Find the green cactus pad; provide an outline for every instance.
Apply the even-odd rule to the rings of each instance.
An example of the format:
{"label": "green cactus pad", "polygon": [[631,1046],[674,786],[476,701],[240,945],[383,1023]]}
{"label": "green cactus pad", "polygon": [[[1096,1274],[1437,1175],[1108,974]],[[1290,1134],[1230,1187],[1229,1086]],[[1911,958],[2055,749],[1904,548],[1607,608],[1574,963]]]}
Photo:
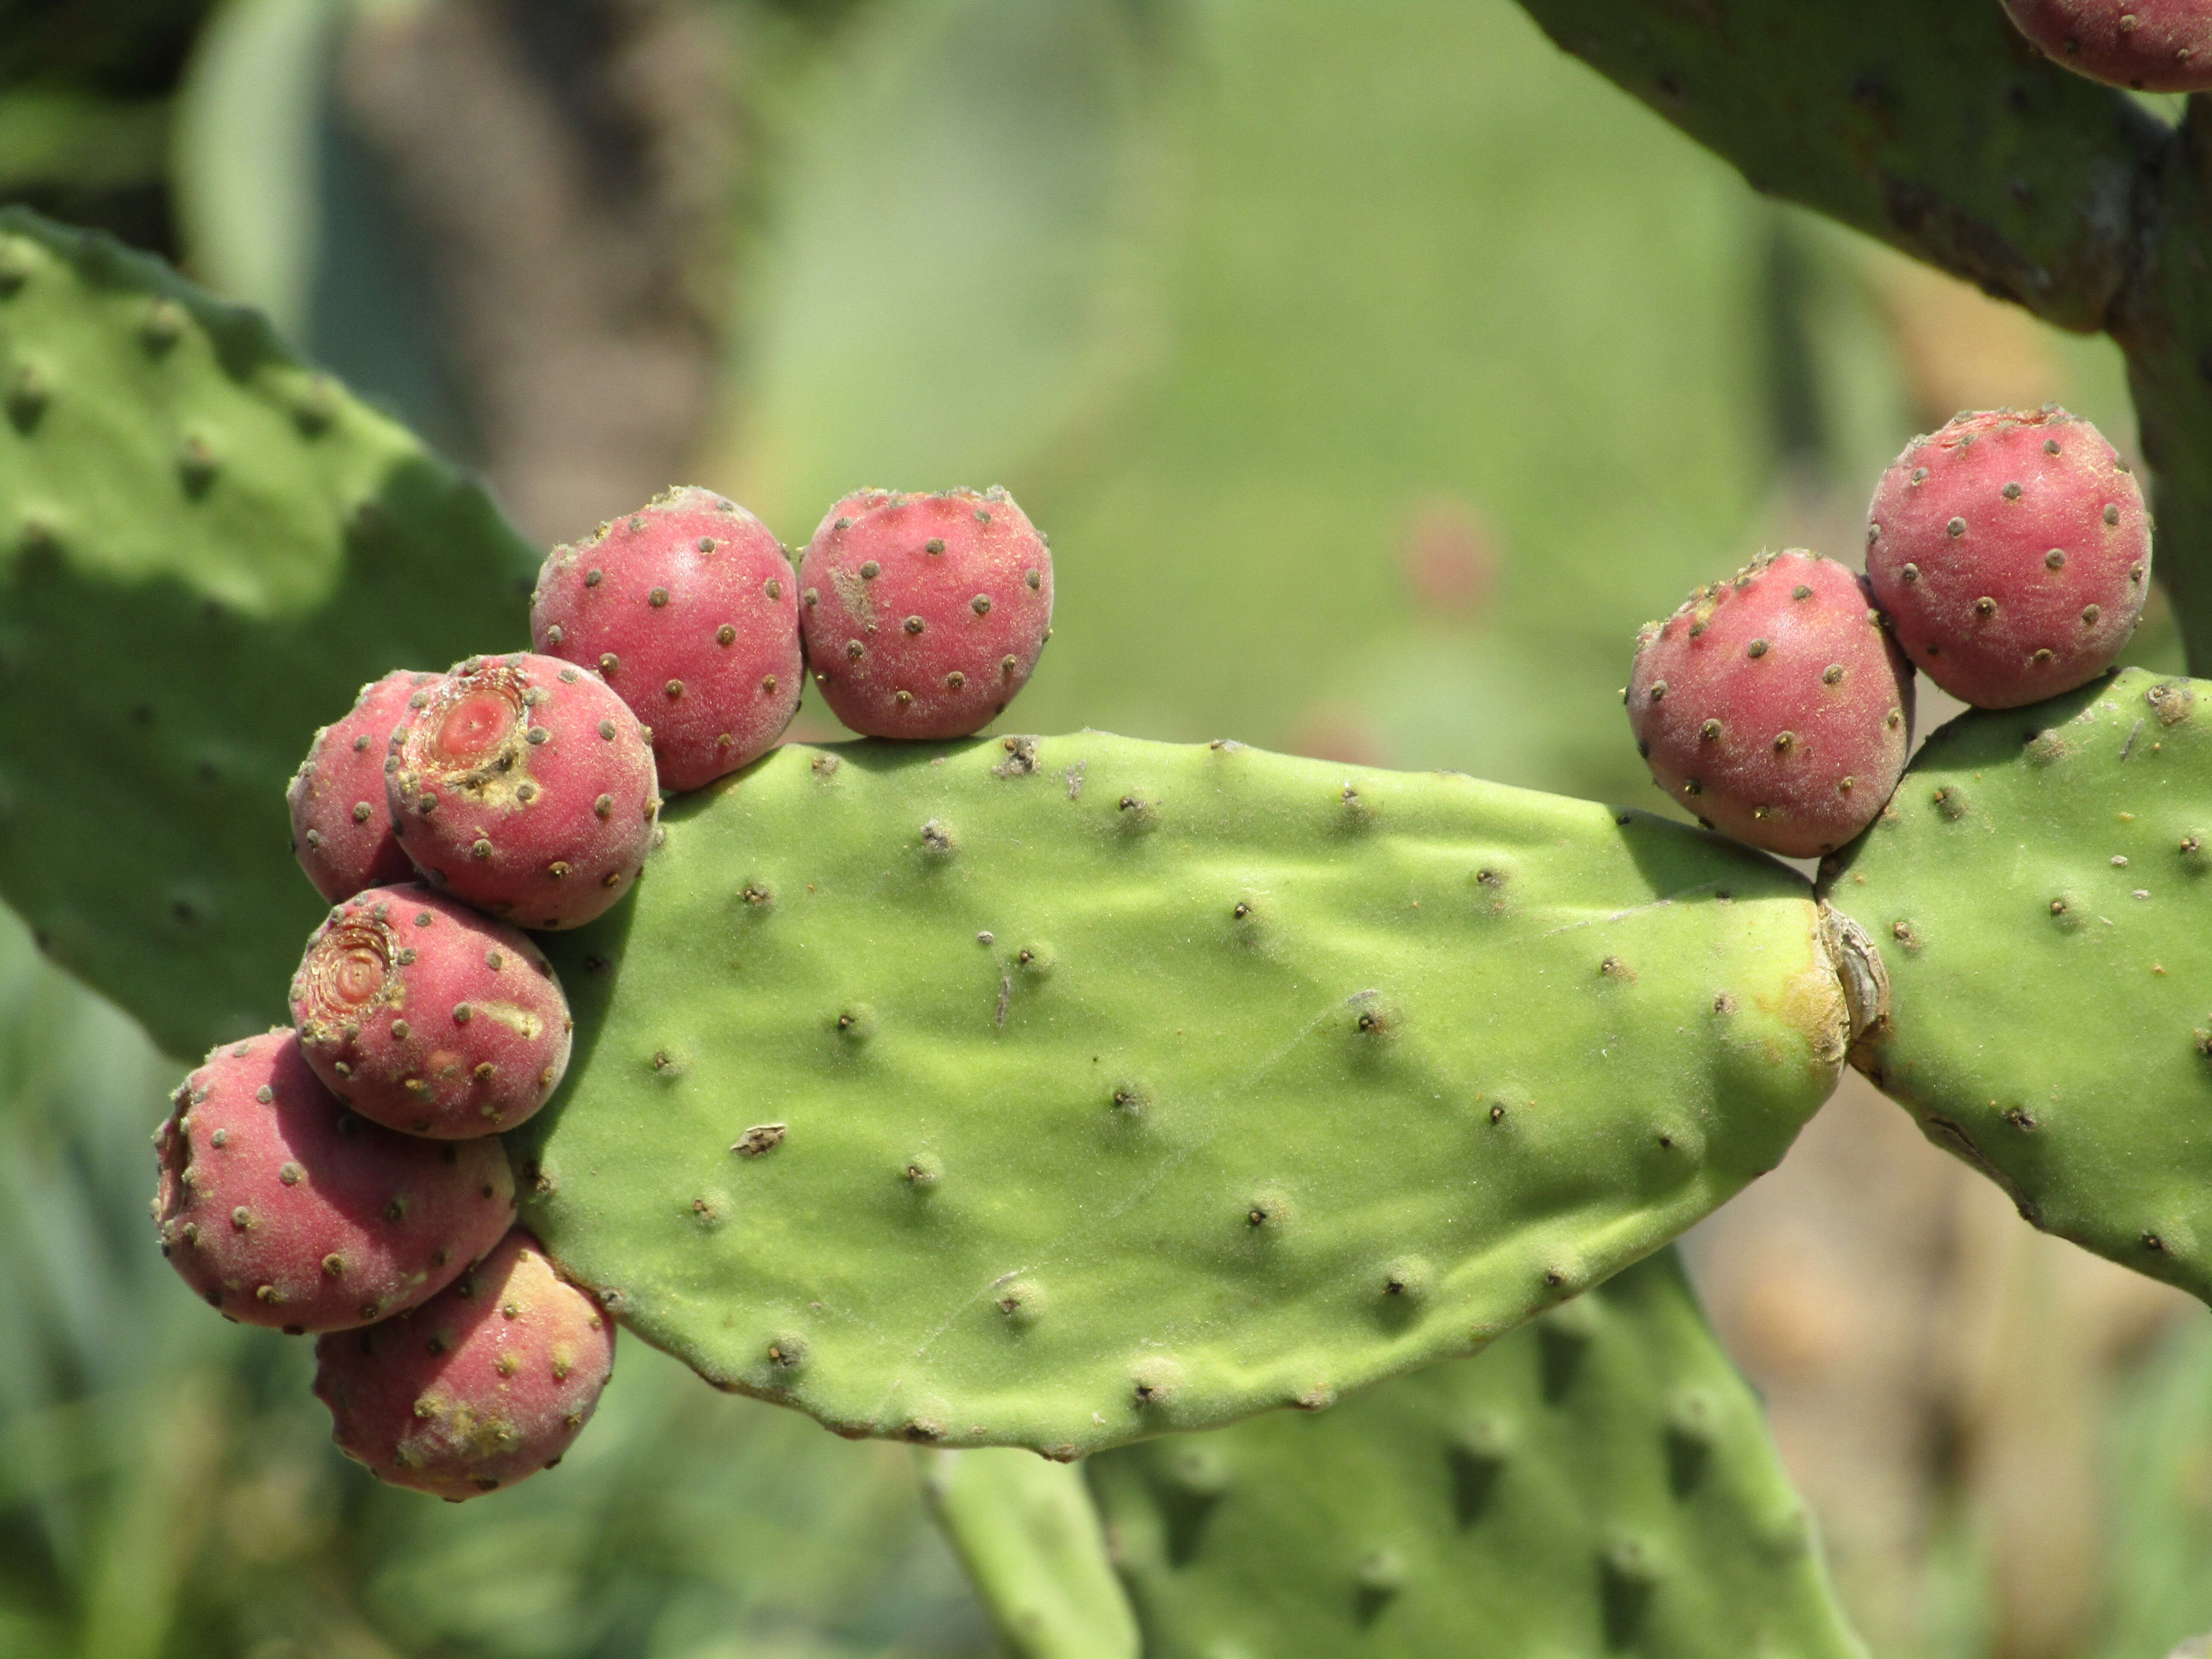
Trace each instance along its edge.
{"label": "green cactus pad", "polygon": [[2123,1264],[2212,1300],[2212,684],[2130,670],[2039,706],[1963,714],[1931,735],[1878,823],[1823,872],[1827,899],[1870,933],[1887,966],[1890,1012],[1854,1046],[1853,1062],[1916,1116],[1927,1135],[2003,1186],[2029,1221]]}
{"label": "green cactus pad", "polygon": [[1845,1012],[1808,884],[1760,854],[1653,817],[1442,775],[1401,775],[1283,758],[1233,744],[1172,746],[1090,732],[1052,738],[783,749],[726,784],[676,801],[635,899],[592,927],[548,939],[578,1018],[574,1061],[559,1098],[514,1138],[534,1229],[640,1333],[723,1386],[794,1405],[846,1434],[1036,1448],[1060,1457],[1337,1394],[1482,1343],[1657,1248],[1776,1162],[1840,1072]]}
{"label": "green cactus pad", "polygon": [[1080,1472],[1021,1450],[988,1449],[961,1451],[921,1450],[924,1495],[1015,1659],[1139,1659],[1140,1644],[1134,1615],[1108,1556],[1099,1518]]}
{"label": "green cactus pad", "polygon": [[1114,1451],[1085,1466],[1144,1632],[1147,1659],[1328,1659],[1334,1655],[1443,1654],[1493,1659],[1629,1652],[1657,1659],[1739,1656],[1780,1659],[1864,1659],[1837,1604],[1804,1512],[1781,1467],[1753,1395],[1719,1348],[1671,1251],[1638,1266],[1471,1359],[1442,1365],[1375,1389],[1316,1420],[1272,1415],[1223,1431]]}
{"label": "green cactus pad", "polygon": [[290,860],[284,787],[318,726],[347,712],[360,685],[393,667],[442,668],[459,656],[520,642],[532,556],[480,489],[286,350],[258,313],[219,303],[104,235],[74,232],[15,208],[0,212],[0,893],[30,921],[48,953],[139,1017],[163,1048],[188,1055],[282,1018],[283,985],[323,903]]}

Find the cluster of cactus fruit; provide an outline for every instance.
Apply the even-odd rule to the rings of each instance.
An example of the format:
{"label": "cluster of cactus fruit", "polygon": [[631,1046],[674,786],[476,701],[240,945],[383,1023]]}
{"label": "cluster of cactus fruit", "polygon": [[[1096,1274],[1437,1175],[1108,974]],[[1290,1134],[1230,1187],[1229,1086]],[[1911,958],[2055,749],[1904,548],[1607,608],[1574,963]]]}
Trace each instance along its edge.
{"label": "cluster of cactus fruit", "polygon": [[796,711],[807,663],[830,705],[856,731],[893,738],[966,736],[990,721],[1025,682],[1050,631],[1051,564],[1047,544],[1004,490],[911,495],[866,490],[836,504],[797,567],[755,517],[710,490],[677,489],[545,560],[530,611],[535,653],[469,659],[442,675],[400,669],[363,688],[351,712],[318,733],[289,791],[295,857],[332,909],[311,938],[289,991],[294,1028],[218,1048],[182,1085],[155,1139],[161,1180],[153,1208],[164,1251],[189,1285],[228,1317],[319,1337],[317,1384],[342,1448],[384,1479],[459,1501],[556,1464],[586,1421],[612,1369],[614,1325],[597,1298],[559,1276],[535,1238],[514,1225],[514,1180],[500,1135],[545,1106],[567,1071],[574,1024],[558,974],[527,931],[578,928],[606,913],[630,890],[659,840],[660,790],[697,791],[773,748]]}
{"label": "cluster of cactus fruit", "polygon": [[1637,741],[1657,784],[1705,824],[1772,853],[1801,857],[1826,856],[1855,839],[1884,811],[1903,774],[1911,742],[1915,668],[1964,703],[1996,710],[2034,704],[2086,684],[2111,668],[2136,629],[2147,595],[2152,545],[2148,514],[2132,471],[2093,425],[2051,405],[2040,410],[1962,413],[1936,434],[1916,439],[1882,476],[1869,509],[1865,576],[1808,552],[1764,555],[1730,580],[1697,589],[1673,617],[1641,630],[1630,684],[1623,691]]}
{"label": "cluster of cactus fruit", "polygon": [[[872,736],[944,739],[979,731],[1024,684],[1049,631],[1052,567],[1045,543],[1005,493],[857,494],[833,506],[798,566],[754,517],[708,490],[677,489],[545,560],[531,607],[534,653],[469,659],[442,675],[395,670],[317,737],[289,791],[295,856],[332,909],[311,938],[290,990],[293,1029],[220,1048],[187,1081],[158,1138],[162,1181],[155,1207],[165,1249],[187,1282],[231,1317],[320,1335],[319,1386],[346,1449],[386,1479],[459,1498],[556,1462],[583,1424],[612,1364],[612,1306],[558,1276],[535,1238],[514,1227],[514,1182],[499,1134],[530,1121],[566,1074],[574,1022],[556,969],[530,935],[584,927],[621,901],[662,841],[660,789],[699,791],[761,759],[781,738],[808,672],[846,723]],[[2089,424],[2052,409],[1966,416],[1909,447],[1880,483],[1870,513],[1868,575],[1803,552],[1768,555],[1643,631],[1626,700],[1654,778],[1707,823],[1771,852],[1814,856],[1852,842],[1885,807],[1905,767],[1916,664],[1954,695],[1991,708],[2040,702],[2102,674],[2134,629],[2148,573],[2148,520],[2131,474]],[[1360,1031],[1389,1033],[1403,1017],[1375,992],[1360,994]],[[935,817],[920,833],[939,863],[955,853],[957,832]],[[993,775],[1036,769],[1037,750],[1015,744]],[[1137,1395],[1154,1416],[1174,1389],[1152,1378]],[[1153,804],[1126,794],[1116,815],[1145,820]],[[1249,898],[1235,907],[1242,930],[1263,929]],[[781,1124],[763,1126],[756,1156],[781,1141]],[[1601,973],[1632,978],[1633,966],[1608,955]],[[1344,810],[1371,813],[1346,783]]]}

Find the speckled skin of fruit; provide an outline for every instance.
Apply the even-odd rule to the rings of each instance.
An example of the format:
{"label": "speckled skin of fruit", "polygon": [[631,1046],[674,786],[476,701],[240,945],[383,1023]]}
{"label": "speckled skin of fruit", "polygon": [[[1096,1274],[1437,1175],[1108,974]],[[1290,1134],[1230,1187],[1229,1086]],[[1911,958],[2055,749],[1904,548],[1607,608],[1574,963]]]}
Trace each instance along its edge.
{"label": "speckled skin of fruit", "polygon": [[1909,747],[1913,706],[1911,669],[1891,638],[1857,575],[1839,563],[1799,550],[1761,556],[1731,580],[1695,591],[1671,618],[1642,629],[1626,696],[1630,723],[1656,782],[1703,823],[1768,851],[1801,858],[1825,854],[1851,840],[1875,817],[1896,786]]}
{"label": "speckled skin of fruit", "polygon": [[304,872],[325,898],[335,902],[370,887],[408,878],[414,868],[393,832],[382,769],[391,735],[408,720],[410,696],[438,678],[424,672],[396,671],[362,688],[355,707],[343,720],[320,729],[288,790],[293,850]]}
{"label": "speckled skin of fruit", "polygon": [[402,843],[416,868],[433,885],[481,909],[526,927],[553,930],[580,926],[609,909],[632,885],[654,840],[659,805],[650,734],[618,696],[593,674],[552,657],[519,653],[470,659],[411,697],[409,723],[392,736],[386,771],[388,804]]}
{"label": "speckled skin of fruit", "polygon": [[2063,66],[2110,85],[2155,92],[2191,92],[2212,89],[2212,0],[2002,0],[2010,19],[2041,52]]}
{"label": "speckled skin of fruit", "polygon": [[174,1094],[174,1110],[155,1135],[161,1182],[153,1208],[164,1253],[193,1291],[234,1320],[296,1332],[338,1330],[371,1323],[431,1297],[494,1245],[514,1220],[514,1180],[498,1139],[439,1143],[393,1133],[356,1115],[329,1093],[307,1064],[295,1032],[282,1030],[216,1048]]}
{"label": "speckled skin of fruit", "polygon": [[2148,588],[2151,554],[2150,520],[2137,481],[2094,426],[2054,406],[2027,414],[2004,410],[1966,415],[1908,447],[1881,479],[1869,509],[1867,569],[1871,588],[1909,658],[1945,690],[1971,704],[1992,709],[2022,706],[2084,684],[2115,663],[2137,623]]}
{"label": "speckled skin of fruit", "polygon": [[668,491],[636,512],[605,526],[589,540],[555,549],[541,570],[531,607],[532,632],[537,651],[597,672],[650,728],[660,784],[672,792],[694,790],[754,760],[773,744],[797,709],[803,685],[796,576],[780,544],[751,514],[711,490],[689,486]]}
{"label": "speckled skin of fruit", "polygon": [[354,1110],[389,1128],[437,1138],[467,1139],[501,1131],[524,1121],[546,1103],[567,1067],[573,1026],[565,994],[550,965],[527,935],[416,884],[368,890],[337,908],[313,937],[290,989],[291,1007],[307,1059],[322,1081]]}
{"label": "speckled skin of fruit", "polygon": [[318,1342],[315,1391],[331,1412],[337,1446],[386,1481],[459,1501],[508,1486],[558,1462],[589,1419],[612,1370],[615,1328],[592,1297],[561,1279],[533,1237],[513,1230],[483,1262],[420,1309],[364,1330],[334,1334]]}
{"label": "speckled skin of fruit", "polygon": [[856,732],[884,738],[940,739],[971,735],[988,725],[1025,684],[1050,633],[1054,574],[1047,543],[1009,495],[997,489],[921,495],[866,489],[837,501],[819,526],[802,560],[800,619],[810,672],[833,712]]}

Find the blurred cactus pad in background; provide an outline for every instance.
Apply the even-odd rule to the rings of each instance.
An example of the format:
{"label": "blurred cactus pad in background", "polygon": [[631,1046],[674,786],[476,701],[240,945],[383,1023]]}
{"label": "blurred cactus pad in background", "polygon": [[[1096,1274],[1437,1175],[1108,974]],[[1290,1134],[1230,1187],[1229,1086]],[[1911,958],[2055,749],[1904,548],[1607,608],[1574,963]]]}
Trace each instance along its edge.
{"label": "blurred cactus pad in background", "polygon": [[[2182,99],[2100,88],[2039,58],[1994,1],[1698,0],[139,0],[15,6],[0,16],[0,1652],[13,1656],[1230,1659],[1333,1653],[2155,1659],[2212,1630],[2212,1354],[2195,1094],[2207,1086],[2202,854],[2212,558],[2199,191]],[[287,981],[324,908],[288,855],[285,783],[313,735],[378,675],[524,647],[538,559],[685,479],[739,500],[793,550],[853,489],[1005,485],[1052,539],[1054,634],[1018,707],[972,742],[850,747],[811,683],[781,750],[669,807],[635,897],[547,945],[576,1011],[576,1054],[554,1103],[509,1138],[526,1223],[629,1329],[597,1418],[556,1471],[457,1508],[378,1484],[331,1446],[306,1341],[219,1322],[163,1265],[143,1212],[164,1097],[208,1046],[283,1023]],[[1638,627],[1767,547],[1863,562],[1869,490],[1907,440],[1963,409],[2057,403],[2095,422],[2151,489],[2159,579],[2119,677],[2029,709],[1968,714],[1923,683],[1918,757],[1881,823],[1813,878],[1699,831],[1649,782],[1619,702]]]}

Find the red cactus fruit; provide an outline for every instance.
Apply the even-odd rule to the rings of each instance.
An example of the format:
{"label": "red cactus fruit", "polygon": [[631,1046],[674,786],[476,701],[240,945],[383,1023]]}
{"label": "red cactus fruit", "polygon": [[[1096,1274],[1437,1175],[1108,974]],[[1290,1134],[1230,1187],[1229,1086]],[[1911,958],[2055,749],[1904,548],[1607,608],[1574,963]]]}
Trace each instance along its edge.
{"label": "red cactus fruit", "polygon": [[1883,476],[1869,508],[1868,580],[1907,655],[1943,690],[1978,707],[2002,709],[2039,701],[2088,682],[2115,662],[2133,632],[2147,596],[2151,555],[2150,520],[2136,479],[2094,425],[2053,405],[2029,414],[2002,410],[1960,416],[1935,435],[1915,440]]}
{"label": "red cactus fruit", "polygon": [[2074,71],[2106,84],[2150,92],[2194,92],[2212,89],[2212,0],[2002,0],[2007,12],[2022,33],[2046,57]]}
{"label": "red cactus fruit", "polygon": [[514,1220],[513,1173],[498,1139],[438,1143],[395,1133],[349,1112],[313,1073],[294,1031],[283,1030],[216,1048],[174,1093],[174,1110],[154,1136],[161,1180],[153,1208],[164,1255],[203,1298],[236,1320],[295,1333],[343,1329],[370,1323],[428,1299],[491,1248]]}
{"label": "red cactus fruit", "polygon": [[1907,756],[1913,706],[1911,674],[1855,574],[1841,564],[1800,550],[1761,556],[1730,580],[1698,590],[1669,620],[1642,629],[1626,697],[1632,727],[1656,782],[1704,823],[1759,848],[1791,857],[1814,857],[1846,843],[1873,821],[1895,788]]}
{"label": "red cactus fruit", "polygon": [[587,1421],[612,1370],[614,1326],[591,1296],[560,1279],[535,1239],[517,1228],[474,1269],[416,1311],[360,1331],[327,1335],[318,1343],[315,1391],[333,1414],[333,1438],[343,1451],[386,1481],[459,1501],[511,1485],[557,1462]]}
{"label": "red cactus fruit", "polygon": [[629,890],[655,838],[659,805],[649,733],[616,694],[595,676],[555,658],[519,653],[469,659],[413,696],[410,721],[393,738],[386,764],[387,799],[403,846],[417,869],[434,884],[467,902],[527,927],[554,929],[580,926],[605,912]]}
{"label": "red cactus fruit", "polygon": [[334,1094],[361,1115],[394,1130],[439,1138],[467,1139],[507,1129],[529,1117],[549,1099],[567,1066],[573,1025],[564,993],[550,964],[526,934],[416,884],[370,889],[337,908],[313,935],[291,988],[291,1007],[308,1064]]}
{"label": "red cactus fruit", "polygon": [[555,549],[541,569],[530,613],[532,638],[538,652],[595,670],[650,728],[660,783],[670,791],[694,790],[759,757],[772,746],[796,711],[803,686],[796,577],[779,543],[749,512],[711,490],[689,486],[671,490],[580,544]]}
{"label": "red cactus fruit", "polygon": [[817,529],[800,563],[801,621],[809,665],[825,700],[839,719],[863,735],[906,738],[949,738],[971,734],[988,724],[1025,683],[1051,630],[1053,568],[1047,543],[1004,489],[910,495],[880,490],[860,491],[836,503]]}
{"label": "red cactus fruit", "polygon": [[366,888],[408,878],[413,868],[394,834],[386,801],[382,767],[391,736],[408,718],[410,696],[438,678],[429,673],[398,670],[362,688],[355,707],[343,720],[319,730],[288,791],[294,854],[324,898],[337,902]]}

